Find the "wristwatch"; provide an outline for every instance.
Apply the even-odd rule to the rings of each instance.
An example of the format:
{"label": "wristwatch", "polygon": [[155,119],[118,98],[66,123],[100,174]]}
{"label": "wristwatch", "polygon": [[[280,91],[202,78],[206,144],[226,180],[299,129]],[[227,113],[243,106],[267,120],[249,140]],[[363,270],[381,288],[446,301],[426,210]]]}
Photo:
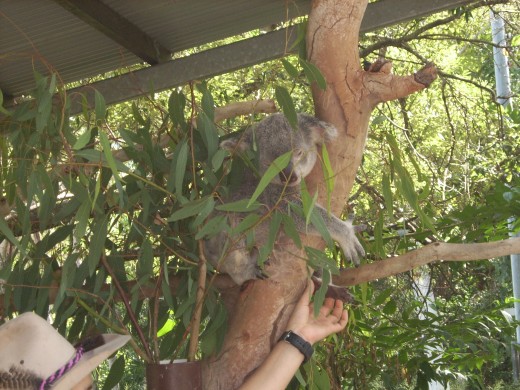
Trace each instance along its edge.
{"label": "wristwatch", "polygon": [[279,341],[283,341],[287,342],[292,345],[296,348],[304,355],[304,359],[303,363],[307,362],[313,354],[314,350],[310,343],[305,340],[301,337],[292,331],[285,331],[282,335]]}

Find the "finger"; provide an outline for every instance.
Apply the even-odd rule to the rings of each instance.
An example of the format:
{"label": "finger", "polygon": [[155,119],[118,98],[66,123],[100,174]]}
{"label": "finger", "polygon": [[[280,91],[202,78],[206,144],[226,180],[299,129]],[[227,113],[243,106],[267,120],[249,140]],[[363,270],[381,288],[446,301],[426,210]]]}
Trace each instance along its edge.
{"label": "finger", "polygon": [[325,298],[324,302],[322,306],[319,311],[322,316],[326,317],[330,314],[333,309],[334,305],[334,299],[332,298]]}
{"label": "finger", "polygon": [[307,281],[307,285],[299,300],[299,304],[304,305],[308,305],[309,303],[314,290],[314,283],[309,278]]}
{"label": "finger", "polygon": [[341,329],[344,329],[346,326],[348,322],[348,312],[347,310],[343,310],[341,317],[339,321],[339,325],[341,326]]}
{"label": "finger", "polygon": [[343,305],[342,301],[338,300],[336,300],[334,304],[334,307],[332,311],[332,314],[339,320],[341,319],[343,311]]}

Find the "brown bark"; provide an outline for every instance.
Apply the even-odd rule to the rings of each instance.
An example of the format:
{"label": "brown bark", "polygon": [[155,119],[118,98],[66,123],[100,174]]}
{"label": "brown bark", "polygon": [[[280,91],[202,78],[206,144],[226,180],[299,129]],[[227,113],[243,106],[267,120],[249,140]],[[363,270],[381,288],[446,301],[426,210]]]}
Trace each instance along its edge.
{"label": "brown bark", "polygon": [[467,243],[455,244],[451,243],[437,242],[399,256],[393,257],[387,259],[364,265],[356,269],[352,268],[343,270],[339,276],[333,278],[334,283],[343,286],[351,286],[395,275],[404,272],[409,271],[420,266],[437,261],[471,261],[481,259],[489,259],[512,254],[520,253],[520,238],[511,238],[511,239],[492,242],[480,243]]}
{"label": "brown bark", "polygon": [[[376,71],[365,71],[361,69],[358,53],[358,42],[359,28],[368,0],[314,0],[309,18],[307,37],[307,50],[309,58],[321,71],[327,80],[327,88],[324,92],[313,86],[316,116],[337,126],[340,135],[337,142],[327,146],[336,181],[331,200],[331,211],[336,214],[340,213],[351,189],[363,154],[371,111],[380,102],[401,97],[425,88],[435,77],[435,67],[428,66],[415,75],[400,77],[390,74],[391,64],[384,64]],[[229,326],[222,351],[205,364],[203,379],[205,389],[235,389],[242,383],[245,376],[260,364],[266,356],[282,331],[296,299],[300,295],[308,275],[307,268],[300,255],[290,243],[277,249],[267,270],[271,277],[265,281],[253,281],[227,304],[234,309],[230,314]],[[307,182],[310,190],[323,188],[323,175],[318,163]],[[322,241],[304,236],[303,243],[308,246],[322,247]],[[325,204],[326,192],[319,191],[319,202]]]}

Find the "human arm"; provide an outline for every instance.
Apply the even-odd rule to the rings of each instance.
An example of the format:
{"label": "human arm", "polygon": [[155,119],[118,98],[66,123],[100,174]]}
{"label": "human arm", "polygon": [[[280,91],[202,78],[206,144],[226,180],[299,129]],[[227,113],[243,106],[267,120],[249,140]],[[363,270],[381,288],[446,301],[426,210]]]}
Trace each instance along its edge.
{"label": "human arm", "polygon": [[[308,286],[297,303],[285,329],[291,330],[309,343],[314,344],[329,335],[340,331],[345,328],[348,321],[348,312],[344,310],[342,301],[326,298],[316,317],[310,299],[313,289],[313,283],[309,282]],[[245,390],[272,389],[285,389],[289,383],[304,359],[303,354],[291,344],[282,341],[276,344],[262,364],[249,376],[240,389]]]}

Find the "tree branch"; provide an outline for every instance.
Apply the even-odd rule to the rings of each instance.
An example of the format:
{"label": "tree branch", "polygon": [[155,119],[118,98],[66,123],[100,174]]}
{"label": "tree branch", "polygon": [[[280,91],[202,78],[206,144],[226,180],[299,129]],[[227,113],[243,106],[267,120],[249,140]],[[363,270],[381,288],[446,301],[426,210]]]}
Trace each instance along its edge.
{"label": "tree branch", "polygon": [[376,72],[370,70],[364,73],[364,85],[371,95],[370,100],[373,107],[380,103],[405,97],[416,92],[428,87],[437,77],[437,70],[433,63],[429,63],[413,75],[403,76],[399,76],[391,74],[391,63],[387,62],[378,68]]}
{"label": "tree branch", "polygon": [[483,243],[476,243],[458,244],[439,242],[431,244],[405,254],[368,264],[362,266],[358,268],[350,268],[342,271],[340,275],[333,278],[333,282],[338,285],[347,286],[351,286],[383,278],[405,272],[426,264],[437,261],[471,261],[494,258],[508,255],[516,253],[520,253],[520,238],[510,238],[512,239]]}

